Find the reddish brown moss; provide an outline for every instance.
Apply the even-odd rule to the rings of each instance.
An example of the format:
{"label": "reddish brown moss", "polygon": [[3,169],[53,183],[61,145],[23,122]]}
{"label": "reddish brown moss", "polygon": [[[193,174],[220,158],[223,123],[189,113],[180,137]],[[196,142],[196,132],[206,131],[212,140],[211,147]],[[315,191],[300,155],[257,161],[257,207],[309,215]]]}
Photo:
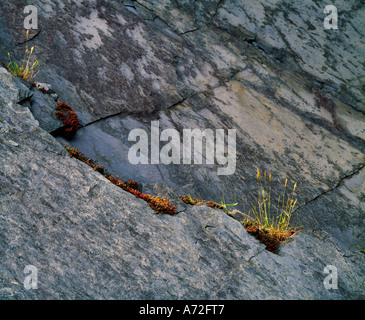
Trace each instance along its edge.
{"label": "reddish brown moss", "polygon": [[127,186],[133,189],[137,190],[138,188],[138,183],[135,181],[129,179],[126,183]]}
{"label": "reddish brown moss", "polygon": [[222,210],[226,211],[226,208],[222,205],[212,201],[208,201],[207,203],[208,207],[221,209]]}
{"label": "reddish brown moss", "polygon": [[105,168],[101,165],[96,164],[96,162],[90,158],[85,157],[84,154],[78,151],[78,148],[71,148],[64,146],[69,153],[70,155],[70,157],[74,157],[79,160],[85,163],[91,167],[95,170],[103,174],[104,174],[105,170]]}
{"label": "reddish brown moss", "polygon": [[193,198],[191,196],[179,195],[180,199],[184,202],[191,205],[195,205],[200,202],[206,203],[208,207],[222,209],[222,210],[226,210],[224,206],[215,202],[212,201],[200,200]]}
{"label": "reddish brown moss", "polygon": [[136,197],[142,199],[147,202],[152,209],[157,213],[161,213],[173,215],[178,213],[175,206],[172,206],[171,201],[167,201],[164,197],[158,197],[152,196],[148,194],[144,194],[137,190],[138,186],[137,181],[129,180],[125,183],[120,179],[108,174],[105,174],[105,170],[103,166],[97,165],[96,162],[91,159],[86,157],[76,148],[70,148],[65,146],[66,150],[70,153],[70,157],[74,157],[79,160],[85,163],[91,167],[95,170],[104,174],[107,179],[117,186],[128,192],[132,194]]}
{"label": "reddish brown moss", "polygon": [[268,229],[264,229],[257,224],[247,221],[242,223],[247,231],[262,243],[265,244],[267,250],[277,254],[279,245],[286,240],[291,236],[295,234],[296,231],[292,230],[288,230],[284,232],[280,232],[277,230]]}
{"label": "reddish brown moss", "polygon": [[197,199],[189,197],[191,196],[180,195],[179,197],[182,201],[186,203],[186,204],[195,205],[199,202],[206,202],[204,201],[199,200]]}
{"label": "reddish brown moss", "polygon": [[118,178],[116,178],[111,175],[107,175],[106,178],[116,185],[122,188],[122,189],[131,193],[136,197],[141,199],[147,202],[152,209],[157,213],[161,213],[168,214],[172,215],[177,214],[176,207],[171,205],[171,201],[167,201],[164,197],[157,197],[142,193],[135,188],[138,188],[138,183],[132,180],[128,180],[126,184]]}
{"label": "reddish brown moss", "polygon": [[56,111],[56,117],[59,119],[63,122],[64,126],[62,130],[62,135],[67,139],[71,139],[76,133],[79,127],[79,120],[76,113],[74,112],[73,108],[63,102],[57,102]]}

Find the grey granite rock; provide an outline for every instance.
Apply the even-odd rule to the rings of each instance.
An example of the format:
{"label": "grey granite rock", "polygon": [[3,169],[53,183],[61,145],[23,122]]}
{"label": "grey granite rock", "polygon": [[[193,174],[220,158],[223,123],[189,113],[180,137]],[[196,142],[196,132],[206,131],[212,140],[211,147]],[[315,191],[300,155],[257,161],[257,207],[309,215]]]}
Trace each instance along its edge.
{"label": "grey granite rock", "polygon": [[29,98],[33,95],[29,88],[24,83],[21,79],[13,77],[11,73],[4,68],[0,67],[0,76],[2,80],[0,89],[2,93],[0,102],[4,105],[8,103],[20,103]]}
{"label": "grey granite rock", "polygon": [[49,94],[43,92],[33,87],[33,95],[30,100],[30,109],[34,117],[38,120],[40,127],[49,132],[55,131],[63,126],[63,122],[57,118],[55,114],[56,113],[56,109],[57,104],[53,97]]}

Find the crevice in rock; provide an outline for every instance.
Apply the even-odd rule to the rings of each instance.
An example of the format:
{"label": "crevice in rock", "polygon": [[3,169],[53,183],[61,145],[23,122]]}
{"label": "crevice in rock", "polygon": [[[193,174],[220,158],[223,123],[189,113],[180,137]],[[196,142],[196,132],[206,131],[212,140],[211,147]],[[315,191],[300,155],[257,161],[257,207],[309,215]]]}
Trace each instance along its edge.
{"label": "crevice in rock", "polygon": [[125,110],[112,114],[99,118],[93,121],[89,122],[86,124],[84,124],[80,125],[80,128],[86,127],[88,126],[96,123],[110,118],[113,117],[125,114],[127,112]]}
{"label": "crevice in rock", "polygon": [[204,228],[207,230],[209,228],[216,228],[216,226],[210,225],[206,225]]}
{"label": "crevice in rock", "polygon": [[[171,26],[163,19],[153,10],[144,5],[138,1],[136,0],[133,1],[138,4],[138,5],[142,7],[149,12],[150,12],[153,17],[152,19],[148,19],[144,18],[145,20],[155,22],[156,19],[158,19],[169,28],[176,32],[175,28],[174,28]],[[138,13],[138,10],[135,6],[129,5],[124,5],[127,7],[133,7]]]}
{"label": "crevice in rock", "polygon": [[94,124],[113,117],[122,116],[122,117],[133,116],[136,118],[143,118],[144,120],[148,119],[152,119],[156,118],[158,112],[162,111],[158,109],[150,111],[142,110],[138,111],[134,111],[128,110],[127,109],[109,115],[103,116],[87,123],[85,124],[81,123],[79,129],[83,128]]}
{"label": "crevice in rock", "polygon": [[[241,39],[244,41],[250,44],[256,43],[257,42],[257,38],[256,34],[253,38],[247,39],[248,38]],[[260,47],[258,47],[258,48],[264,50]]]}
{"label": "crevice in rock", "polygon": [[171,105],[166,108],[167,109],[171,109],[183,103],[187,100],[192,98],[198,95],[206,93],[208,91],[199,91],[201,92],[197,92],[189,96],[185,97],[184,97]]}
{"label": "crevice in rock", "polygon": [[[146,111],[134,111],[136,112],[126,110],[122,110],[122,111],[98,118],[98,119],[92,121],[85,124],[80,124],[80,128],[86,127],[94,124],[107,119],[118,116],[128,116],[133,115],[135,116],[146,115]],[[208,91],[199,91],[189,96],[181,98],[181,99],[169,106],[161,110],[155,110],[151,111],[149,115],[151,116],[156,115],[159,111],[166,110],[170,109],[185,102],[185,101],[198,95],[206,93]]]}
{"label": "crevice in rock", "polygon": [[40,34],[42,30],[40,29],[38,29],[38,31],[35,35],[28,39],[21,42],[15,44],[14,48],[25,43],[31,42],[33,40]]}
{"label": "crevice in rock", "polygon": [[317,200],[321,197],[333,191],[339,187],[342,183],[344,181],[358,174],[361,170],[365,168],[365,164],[362,165],[354,171],[335,182],[335,185],[329,189],[321,193],[313,198],[302,205],[296,208],[293,212],[293,214],[298,210]]}
{"label": "crevice in rock", "polygon": [[200,91],[192,94],[190,96],[184,97],[179,100],[168,107],[167,106],[166,110],[171,109],[185,102],[185,101],[195,97],[202,94],[207,94],[214,90],[223,86],[225,86],[225,83],[230,81],[238,72],[233,75],[228,77],[224,77],[224,78],[226,81],[221,84],[211,87],[208,88],[210,89]]}
{"label": "crevice in rock", "polygon": [[199,27],[189,30],[179,33],[180,37],[182,35],[186,35],[185,34],[194,32],[200,30],[200,27]]}
{"label": "crevice in rock", "polygon": [[248,259],[247,263],[250,263],[251,261],[251,259],[255,258],[257,256],[262,253],[266,251],[266,249],[263,249],[259,251],[252,256]]}
{"label": "crevice in rock", "polygon": [[[153,14],[157,17],[156,13],[152,10],[143,4],[141,4],[138,0],[134,0],[135,4],[136,3],[148,11],[152,14]],[[137,8],[136,10],[138,11]]]}
{"label": "crevice in rock", "polygon": [[136,6],[132,4],[124,4],[125,7],[129,7],[134,9],[143,19],[149,21],[153,21],[158,17],[155,12],[139,2],[140,1],[134,0],[133,3],[135,3],[139,5],[141,7],[146,10],[153,16],[151,20],[151,18],[142,17],[142,15]]}

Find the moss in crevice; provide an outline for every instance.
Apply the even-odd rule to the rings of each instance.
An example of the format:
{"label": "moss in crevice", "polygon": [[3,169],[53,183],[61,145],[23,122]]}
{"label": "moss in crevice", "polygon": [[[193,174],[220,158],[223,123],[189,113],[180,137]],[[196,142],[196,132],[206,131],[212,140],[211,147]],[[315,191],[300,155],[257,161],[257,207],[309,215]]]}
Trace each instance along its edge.
{"label": "moss in crevice", "polygon": [[284,232],[277,230],[267,229],[263,228],[257,224],[246,220],[243,224],[247,231],[249,233],[262,243],[265,244],[267,250],[273,253],[278,253],[279,245],[285,241],[299,231],[292,230],[288,230]]}
{"label": "moss in crevice", "polygon": [[75,135],[79,127],[79,120],[76,113],[74,111],[72,107],[63,102],[57,102],[56,111],[56,117],[62,121],[64,125],[65,126],[61,129],[61,133],[63,137],[69,140],[70,139]]}
{"label": "moss in crevice", "polygon": [[107,173],[105,169],[102,165],[98,165],[95,161],[89,158],[85,157],[85,155],[79,152],[77,148],[70,148],[65,146],[66,150],[69,152],[70,156],[75,158],[85,163],[94,169],[102,174],[110,181],[117,186],[139,198],[147,202],[152,209],[157,213],[161,213],[173,215],[178,213],[175,206],[172,206],[171,201],[166,200],[165,197],[152,196],[148,194],[141,193],[138,189],[138,182],[129,179],[126,183],[119,179]]}
{"label": "moss in crevice", "polygon": [[206,203],[208,207],[221,209],[225,211],[226,211],[226,208],[222,205],[212,201],[201,200],[194,198],[193,198],[189,195],[180,195],[179,197],[184,203],[192,205],[195,205],[199,203]]}

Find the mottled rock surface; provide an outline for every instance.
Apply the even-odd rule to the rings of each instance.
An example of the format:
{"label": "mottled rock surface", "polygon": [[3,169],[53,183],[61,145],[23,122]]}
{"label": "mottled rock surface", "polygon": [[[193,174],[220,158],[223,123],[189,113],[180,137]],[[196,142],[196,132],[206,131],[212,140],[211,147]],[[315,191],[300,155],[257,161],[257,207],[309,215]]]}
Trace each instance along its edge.
{"label": "mottled rock surface", "polygon": [[[51,84],[60,101],[70,104],[79,116],[82,126],[72,141],[50,136],[61,124],[52,118],[54,98],[9,75],[4,69],[0,69],[1,196],[0,203],[1,233],[0,298],[99,298],[304,299],[364,299],[364,255],[357,249],[365,229],[365,131],[364,98],[365,8],[361,0],[337,1],[339,13],[339,30],[324,30],[324,5],[316,1],[164,1],[33,1],[39,11],[39,29],[31,31],[30,44],[35,46],[35,56],[40,65],[37,81]],[[150,132],[151,122],[158,120],[161,129],[237,129],[237,160],[235,173],[227,176],[217,176],[218,165],[131,165],[127,156],[132,143],[127,140],[130,131],[138,127]],[[242,210],[242,195],[247,208],[254,199],[256,191],[256,168],[269,171],[281,182],[273,186],[276,193],[287,176],[291,186],[297,181],[298,206],[292,221],[304,229],[276,255],[265,250],[264,246],[248,235],[240,223],[220,211],[202,207],[191,207],[179,202],[177,195],[185,194],[219,202],[222,195],[227,203],[239,202],[238,210]],[[176,217],[157,215],[143,202],[117,188],[92,169],[66,156],[62,144],[75,146],[120,178],[138,180],[145,192],[171,196],[180,212]],[[21,58],[25,48],[23,22],[25,1],[0,4],[0,46]],[[39,267],[39,289],[27,291],[22,287],[23,269],[28,263]],[[326,290],[323,285],[325,265],[338,267],[339,281],[338,290]],[[0,52],[0,60],[7,61],[6,50]]]}

